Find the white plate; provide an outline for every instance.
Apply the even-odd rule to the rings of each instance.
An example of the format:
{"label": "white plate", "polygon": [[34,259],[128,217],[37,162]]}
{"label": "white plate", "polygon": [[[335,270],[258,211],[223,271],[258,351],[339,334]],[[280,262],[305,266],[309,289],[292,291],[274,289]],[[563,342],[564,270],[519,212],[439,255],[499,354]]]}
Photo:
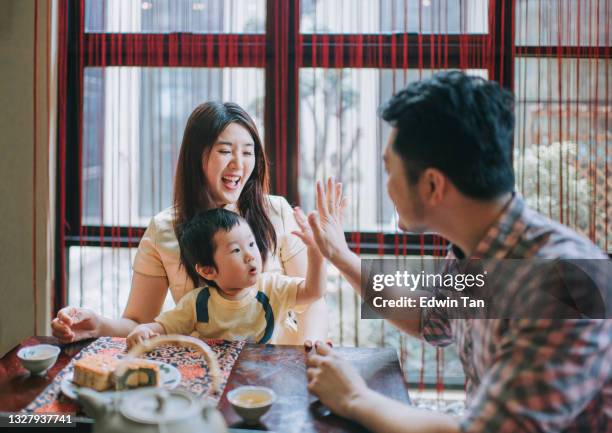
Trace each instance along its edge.
{"label": "white plate", "polygon": [[[159,366],[160,374],[160,386],[169,389],[175,388],[181,382],[181,375],[178,369],[172,365],[159,361],[147,359],[147,362],[155,363]],[[73,400],[77,400],[77,395],[76,393],[81,387],[73,382],[73,374],[72,372],[65,375],[61,382],[60,386],[62,393]],[[99,393],[111,397],[121,392],[129,392],[144,388],[143,387],[131,390],[119,391],[110,390],[101,392]]]}

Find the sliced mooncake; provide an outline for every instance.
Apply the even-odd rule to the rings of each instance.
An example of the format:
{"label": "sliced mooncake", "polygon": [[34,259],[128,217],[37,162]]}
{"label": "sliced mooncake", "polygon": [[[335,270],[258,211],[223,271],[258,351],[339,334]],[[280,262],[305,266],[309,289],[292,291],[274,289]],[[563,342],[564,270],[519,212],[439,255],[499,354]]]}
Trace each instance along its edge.
{"label": "sliced mooncake", "polygon": [[114,374],[114,380],[116,389],[121,390],[146,386],[156,386],[159,382],[159,369],[158,365],[144,360],[135,360],[127,365],[122,372],[118,371]]}
{"label": "sliced mooncake", "polygon": [[98,391],[103,391],[112,388],[114,385],[112,376],[118,363],[117,359],[110,356],[88,356],[74,362],[74,369],[73,382],[79,385],[94,389]]}

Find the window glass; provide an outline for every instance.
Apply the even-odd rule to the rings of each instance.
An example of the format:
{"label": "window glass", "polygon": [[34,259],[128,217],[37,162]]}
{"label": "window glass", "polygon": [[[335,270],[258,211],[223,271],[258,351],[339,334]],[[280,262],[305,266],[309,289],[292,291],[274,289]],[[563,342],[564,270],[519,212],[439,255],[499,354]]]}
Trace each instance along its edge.
{"label": "window glass", "polygon": [[608,0],[516,0],[515,9],[515,39],[517,45],[550,46],[612,46],[612,34],[609,29],[612,18],[612,1]]}
{"label": "window glass", "polygon": [[[314,182],[335,174],[343,183],[345,192],[350,198],[345,221],[345,230],[354,231],[397,232],[396,213],[386,191],[386,174],[383,167],[382,156],[390,130],[389,125],[378,118],[377,108],[410,82],[433,75],[433,70],[352,69],[304,68],[300,71],[300,134],[299,189],[301,204],[304,209],[314,209]],[[486,70],[471,70],[467,73],[486,77]]]}
{"label": "window glass", "polygon": [[488,33],[487,21],[488,7],[488,0],[382,0],[378,1],[364,0],[300,0],[301,12],[300,28],[303,33],[446,33]]}
{"label": "window glass", "polygon": [[254,119],[263,138],[264,73],[262,69],[250,68],[189,68],[98,67],[85,69],[83,146],[82,163],[84,168],[82,174],[83,225],[146,226],[151,216],[171,205],[174,172],[187,118],[197,105],[210,100],[232,101],[242,106]]}
{"label": "window glass", "polygon": [[102,32],[115,33],[165,33],[180,32],[203,33],[265,33],[265,21],[266,7],[265,0],[85,0],[85,32],[98,33]]}
{"label": "window glass", "polygon": [[612,214],[612,188],[607,180],[612,169],[612,104],[612,87],[609,83],[612,61],[604,59],[573,59],[517,58],[515,62],[516,119],[515,150],[514,159],[518,187],[531,207],[555,220],[560,221],[594,240],[602,248],[609,249]]}
{"label": "window glass", "polygon": [[[132,264],[137,248],[117,248],[109,246],[105,247],[78,246],[68,248],[68,267],[69,271],[68,278],[68,294],[67,305],[89,308],[107,317],[120,318],[127,304],[132,278]],[[162,310],[174,308],[174,302],[169,291]]]}

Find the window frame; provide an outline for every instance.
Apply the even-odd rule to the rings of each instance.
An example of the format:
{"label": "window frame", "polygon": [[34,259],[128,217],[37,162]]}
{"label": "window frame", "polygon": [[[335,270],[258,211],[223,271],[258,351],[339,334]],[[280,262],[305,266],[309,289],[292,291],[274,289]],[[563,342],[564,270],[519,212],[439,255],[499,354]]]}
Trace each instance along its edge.
{"label": "window frame", "polygon": [[[81,221],[81,168],[83,73],[84,67],[114,66],[265,67],[265,103],[264,116],[266,152],[271,165],[271,178],[279,180],[271,183],[271,192],[285,196],[290,203],[299,204],[298,186],[299,142],[299,90],[298,73],[300,68],[376,68],[439,67],[442,60],[439,52],[434,55],[437,46],[443,42],[448,48],[444,55],[444,64],[449,68],[484,68],[490,55],[495,59],[489,70],[489,76],[511,90],[513,75],[513,56],[501,55],[512,51],[512,31],[511,8],[513,0],[489,1],[489,33],[496,36],[505,46],[490,49],[497,44],[486,34],[450,35],[436,34],[327,34],[323,36],[299,33],[300,0],[267,0],[266,19],[266,34],[122,33],[84,33],[84,0],[67,3],[65,8],[68,18],[68,84],[66,88],[67,111],[65,132],[66,146],[66,177],[80,180],[65,186],[65,225],[63,244],[68,246],[81,245],[102,246],[111,244],[128,247],[137,245],[145,227],[82,226]],[[188,42],[202,48],[212,45],[234,44],[238,54],[223,62],[219,59],[218,50],[214,50],[212,60],[191,57],[179,60],[171,55],[169,48],[171,39],[176,43]],[[423,244],[425,252],[433,252],[439,237],[432,234],[425,235],[385,233],[383,246],[363,245],[361,252],[395,251],[395,237],[406,239],[409,244]],[[275,67],[274,61],[261,62],[260,58],[247,55],[251,49],[264,49],[268,60],[282,55],[288,58],[288,68]],[[342,58],[321,59],[323,44],[343,47]],[[276,132],[273,125],[275,110],[282,110],[287,116],[287,128]],[[163,46],[160,62],[147,55],[145,42]],[[352,51],[358,39],[363,39],[363,58],[356,62]],[[132,48],[122,50],[121,56],[110,56],[110,47],[118,45]],[[360,232],[364,238],[380,237],[376,232]],[[280,142],[289,143],[285,155],[281,155]],[[285,83],[286,93],[279,94],[280,83]],[[468,47],[462,58],[461,43]],[[355,233],[347,233],[347,238],[355,238]],[[507,22],[501,25],[504,14]],[[422,248],[410,249],[419,253]],[[320,54],[313,60],[313,52]],[[284,177],[288,181],[279,184]],[[421,50],[415,49],[421,43]]]}
{"label": "window frame", "polygon": [[[84,68],[92,66],[149,66],[258,67],[265,68],[264,140],[271,169],[271,192],[285,196],[290,203],[299,204],[298,186],[299,148],[299,69],[312,67],[381,68],[433,67],[464,68],[488,68],[489,77],[513,91],[514,69],[514,0],[489,0],[488,34],[447,35],[441,34],[326,34],[322,36],[300,33],[300,0],[267,0],[265,34],[117,33],[84,33],[84,0],[60,2],[60,20],[65,48],[60,45],[60,66],[67,75],[66,84],[59,86],[59,97],[64,103],[58,121],[59,154],[65,156],[58,166],[57,183],[56,278],[53,314],[66,304],[69,248],[75,246],[93,246],[136,247],[146,227],[126,227],[81,225],[82,172],[83,82]],[[355,252],[367,254],[443,255],[447,241],[435,234],[356,232],[346,232],[347,241]],[[214,50],[212,59],[197,58],[181,59],[170,52],[170,46],[184,41],[204,48],[210,44],[235,44],[238,53],[228,62],[219,58],[219,50]],[[162,46],[161,62],[152,60],[152,56],[147,56],[145,40]],[[322,58],[323,44],[342,46],[343,56]],[[352,54],[355,41],[363,40],[363,57],[358,60]],[[110,56],[110,46],[131,47],[130,56],[124,48],[122,56]],[[275,128],[274,120],[280,112],[287,118],[286,128]],[[456,380],[444,380],[445,387],[463,389],[463,383]],[[248,56],[249,51],[255,49],[264,50],[266,61],[262,62],[260,56]],[[439,48],[443,43],[447,49],[442,57]],[[427,378],[427,387],[436,385],[432,379]]]}

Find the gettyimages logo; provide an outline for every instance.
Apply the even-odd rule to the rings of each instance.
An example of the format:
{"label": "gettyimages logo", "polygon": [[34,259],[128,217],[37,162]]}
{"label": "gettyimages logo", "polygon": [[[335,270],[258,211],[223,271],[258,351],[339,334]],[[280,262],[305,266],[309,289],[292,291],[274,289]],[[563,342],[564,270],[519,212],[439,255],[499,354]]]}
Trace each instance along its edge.
{"label": "gettyimages logo", "polygon": [[411,273],[405,270],[402,272],[398,270],[393,274],[374,274],[372,278],[373,283],[371,288],[375,291],[381,291],[386,287],[404,287],[412,292],[420,288],[433,288],[438,287],[451,288],[457,291],[462,291],[467,288],[477,287],[482,288],[485,284],[485,280],[487,273],[486,269],[483,273],[474,274],[465,274],[459,273],[455,274],[427,273],[424,270],[419,273]]}
{"label": "gettyimages logo", "polygon": [[531,318],[567,319],[588,318],[595,319],[612,318],[612,261],[603,259],[583,260],[548,260],[540,259],[518,260],[456,260],[436,258],[397,258],[393,259],[362,260],[362,318],[417,319],[422,308],[434,308],[450,319],[486,318],[495,319]]}

